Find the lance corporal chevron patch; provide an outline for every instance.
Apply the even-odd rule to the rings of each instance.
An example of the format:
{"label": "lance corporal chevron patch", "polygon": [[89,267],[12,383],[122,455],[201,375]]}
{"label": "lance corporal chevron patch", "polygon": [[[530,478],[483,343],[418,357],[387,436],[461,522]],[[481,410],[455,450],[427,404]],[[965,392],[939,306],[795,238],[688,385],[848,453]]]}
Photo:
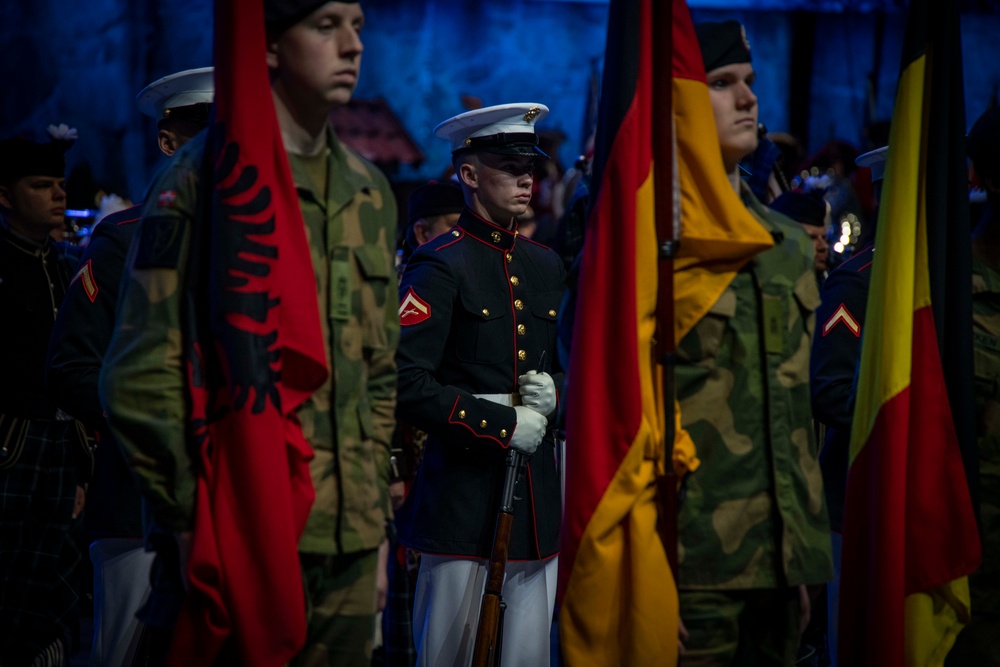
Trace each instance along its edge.
{"label": "lance corporal chevron patch", "polygon": [[88,260],[81,267],[74,276],[70,284],[71,285],[79,280],[85,292],[91,303],[94,302],[99,291],[93,272],[92,265],[92,260]]}
{"label": "lance corporal chevron patch", "polygon": [[417,295],[411,286],[400,304],[399,309],[400,326],[408,326],[417,324],[427,320],[431,317],[431,306]]}
{"label": "lance corporal chevron patch", "polygon": [[835,311],[823,326],[821,335],[826,336],[837,324],[842,323],[847,327],[854,336],[860,337],[860,325],[850,312],[849,312],[844,304],[841,304]]}

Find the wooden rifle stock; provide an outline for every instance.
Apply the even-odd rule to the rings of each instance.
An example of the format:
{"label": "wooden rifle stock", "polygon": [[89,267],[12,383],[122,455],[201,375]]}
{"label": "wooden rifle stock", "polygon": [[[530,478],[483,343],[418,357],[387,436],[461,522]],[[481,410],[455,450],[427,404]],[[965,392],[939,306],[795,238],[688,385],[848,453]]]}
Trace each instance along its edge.
{"label": "wooden rifle stock", "polygon": [[524,454],[511,448],[507,458],[505,479],[496,524],[487,579],[481,605],[479,620],[473,654],[472,667],[499,667],[501,654],[504,604],[501,599],[513,519],[513,497],[518,475],[524,461]]}

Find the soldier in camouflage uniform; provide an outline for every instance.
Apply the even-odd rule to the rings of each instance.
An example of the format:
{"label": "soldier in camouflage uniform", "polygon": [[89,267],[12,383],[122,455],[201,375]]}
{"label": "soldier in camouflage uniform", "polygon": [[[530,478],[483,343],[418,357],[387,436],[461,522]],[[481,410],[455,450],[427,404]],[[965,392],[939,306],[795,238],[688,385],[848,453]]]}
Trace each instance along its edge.
{"label": "soldier in camouflage uniform", "polygon": [[826,582],[831,576],[829,529],[809,403],[808,372],[809,346],[818,299],[810,240],[796,223],[764,207],[740,180],[737,162],[756,147],[757,110],[749,48],[741,25],[729,22],[696,25],[724,162],[730,181],[758,222],[772,233],[776,245],[756,256],[736,277],[714,306],[678,345],[676,379],[683,424],[694,440],[703,466],[686,478],[679,517],[679,579],[683,645],[682,665],[793,665],[809,605],[804,586]]}
{"label": "soldier in camouflage uniform", "polygon": [[[374,633],[377,563],[390,511],[388,495],[390,439],[393,431],[396,388],[395,353],[399,328],[395,306],[394,253],[397,205],[384,174],[340,142],[326,120],[329,110],[350,100],[360,63],[363,13],[357,2],[318,2],[314,0],[265,1],[272,93],[311,247],[324,340],[328,342],[329,379],[297,412],[304,434],[315,453],[310,469],[317,496],[299,545],[309,608],[308,640],[295,665],[370,665]],[[185,146],[155,184],[130,256],[131,272],[125,279],[116,329],[102,377],[102,398],[113,434],[125,451],[159,530],[175,532],[183,545],[192,530],[195,482],[185,440],[186,407],[182,371],[182,302],[195,212],[206,136],[200,135]],[[166,245],[156,243],[169,237],[155,226],[165,224],[182,231]],[[331,82],[315,73],[326,68],[339,71]]]}
{"label": "soldier in camouflage uniform", "polygon": [[985,112],[974,125],[968,136],[969,153],[977,180],[987,192],[987,201],[981,220],[973,232],[972,246],[973,334],[979,465],[979,505],[982,565],[969,579],[973,620],[959,635],[945,663],[949,667],[971,665],[994,667],[1000,664],[1000,156],[1000,107]]}

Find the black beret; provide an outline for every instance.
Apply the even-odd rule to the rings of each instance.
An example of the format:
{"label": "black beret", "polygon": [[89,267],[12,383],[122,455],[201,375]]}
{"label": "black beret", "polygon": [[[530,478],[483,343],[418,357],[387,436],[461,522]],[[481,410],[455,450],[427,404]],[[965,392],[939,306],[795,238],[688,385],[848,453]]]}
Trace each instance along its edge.
{"label": "black beret", "polygon": [[417,220],[436,216],[461,212],[465,205],[463,193],[459,186],[449,183],[430,182],[417,187],[411,194],[408,201],[408,220],[411,227]]}
{"label": "black beret", "polygon": [[977,119],[967,137],[967,151],[975,169],[981,176],[995,178],[1000,170],[1000,107],[994,107],[987,110]]}
{"label": "black beret", "polygon": [[43,176],[61,178],[65,175],[65,153],[73,142],[68,140],[56,140],[44,143],[38,143],[22,137],[0,141],[0,183],[9,184],[21,178],[29,176]]}
{"label": "black beret", "polygon": [[[273,36],[280,34],[331,0],[264,0],[265,23],[269,34]],[[359,0],[335,0],[348,4],[357,2]]]}
{"label": "black beret", "polygon": [[769,204],[770,208],[788,217],[797,222],[809,225],[823,227],[825,222],[826,212],[826,204],[824,200],[814,195],[795,191],[788,191],[781,195]]}
{"label": "black beret", "polygon": [[738,63],[751,63],[750,46],[743,25],[733,20],[720,22],[709,22],[699,23],[694,26],[702,54],[706,73],[723,66]]}

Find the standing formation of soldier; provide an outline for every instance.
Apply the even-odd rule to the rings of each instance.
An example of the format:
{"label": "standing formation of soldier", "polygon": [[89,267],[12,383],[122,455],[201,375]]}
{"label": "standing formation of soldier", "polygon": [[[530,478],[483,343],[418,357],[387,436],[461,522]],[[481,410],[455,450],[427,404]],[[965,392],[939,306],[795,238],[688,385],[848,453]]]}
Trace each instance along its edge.
{"label": "standing formation of soldier", "polygon": [[[415,192],[396,294],[396,202],[386,176],[334,135],[329,111],[350,101],[361,66],[363,8],[351,0],[264,0],[270,91],[304,224],[315,284],[328,378],[295,412],[294,423],[314,453],[309,465],[315,498],[297,548],[308,616],[308,633],[293,665],[371,665],[375,619],[387,596],[400,601],[386,627],[403,628],[397,664],[467,665],[473,653],[499,507],[512,512],[503,586],[502,665],[549,665],[561,517],[560,475],[554,426],[563,380],[555,342],[565,272],[559,255],[520,234],[517,220],[529,209],[536,163],[545,159],[535,127],[550,111],[541,103],[504,104],[462,113],[439,124],[434,133],[450,143],[456,184],[432,183]],[[208,196],[202,182],[213,73],[208,69],[177,73],[151,84],[139,97],[140,109],[158,119],[159,145],[172,160],[151,186],[149,201],[102,221],[84,257],[49,238],[65,212],[64,135],[48,142],[0,141],[0,308],[22,325],[0,328],[0,572],[0,665],[62,665],[71,652],[78,554],[74,537],[93,463],[85,428],[98,436],[96,467],[86,504],[95,570],[95,664],[156,664],[164,659],[186,584],[199,474],[184,360],[188,331],[185,286],[198,265],[192,238]],[[677,347],[677,398],[702,466],[683,481],[678,522],[682,665],[794,665],[811,608],[808,590],[834,577],[831,527],[839,529],[839,472],[866,291],[839,293],[872,261],[870,248],[832,274],[824,290],[826,204],[802,194],[776,200],[774,211],[756,200],[738,167],[758,146],[758,119],[749,41],[739,22],[696,25],[726,175],[757,223],[771,234],[775,244],[752,259]],[[981,150],[972,157],[990,201],[975,240],[976,363],[984,480],[983,534],[996,534],[998,335],[995,292],[1000,291],[996,154]],[[986,614],[958,644],[967,656],[998,656],[996,571],[988,566],[974,582],[974,598]],[[977,147],[998,147],[1000,119],[994,109],[976,124]],[[810,400],[810,380],[818,418],[830,427],[822,471]],[[400,426],[422,432],[415,450],[400,448]],[[405,573],[405,550],[421,554],[415,584]],[[508,499],[508,461],[524,459]],[[826,329],[817,337],[817,311]]]}

